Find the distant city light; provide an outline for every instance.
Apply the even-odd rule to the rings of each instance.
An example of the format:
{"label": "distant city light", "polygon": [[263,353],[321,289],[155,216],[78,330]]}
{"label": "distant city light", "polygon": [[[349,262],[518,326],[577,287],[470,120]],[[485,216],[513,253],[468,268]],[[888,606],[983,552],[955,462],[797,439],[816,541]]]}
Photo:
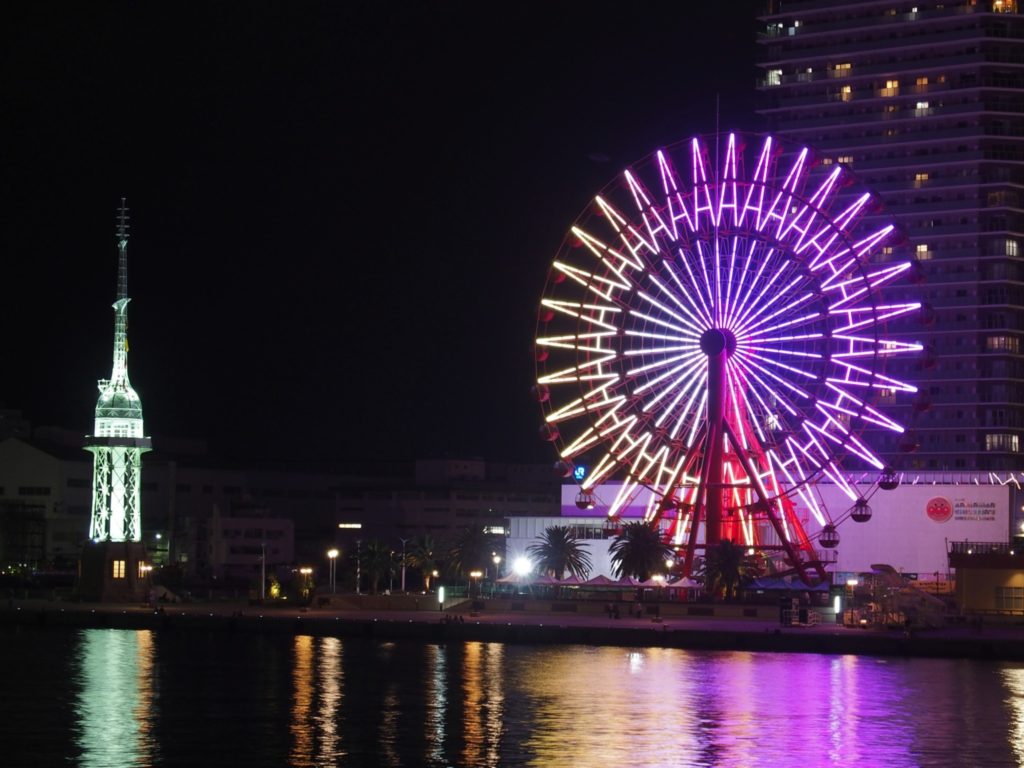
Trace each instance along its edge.
{"label": "distant city light", "polygon": [[339,523],[338,526],[339,529],[361,529],[362,527],[361,523]]}
{"label": "distant city light", "polygon": [[487,526],[483,529],[486,534],[497,535],[506,535],[506,528],[503,526]]}

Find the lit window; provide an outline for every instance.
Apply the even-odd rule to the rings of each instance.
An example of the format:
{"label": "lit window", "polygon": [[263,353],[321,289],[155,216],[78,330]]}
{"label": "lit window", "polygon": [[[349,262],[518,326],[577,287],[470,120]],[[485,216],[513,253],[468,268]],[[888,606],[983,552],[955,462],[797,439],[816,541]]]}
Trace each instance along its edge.
{"label": "lit window", "polygon": [[985,449],[988,451],[1002,451],[1019,452],[1019,436],[1015,434],[1003,433],[985,434]]}
{"label": "lit window", "polygon": [[1016,0],[992,0],[992,11],[996,13],[1016,13],[1016,9],[1017,5]]}
{"label": "lit window", "polygon": [[844,77],[849,75],[853,65],[849,62],[843,62],[835,65],[833,69],[833,76],[838,77]]}
{"label": "lit window", "polygon": [[771,69],[767,71],[766,81],[766,85],[771,86],[776,86],[781,84],[782,78],[782,69]]}
{"label": "lit window", "polygon": [[1018,257],[1019,255],[1019,242],[1013,239],[1007,239],[1005,242],[1005,256]]}
{"label": "lit window", "polygon": [[916,104],[916,109],[921,110],[925,110],[929,108],[929,101],[918,101]]}
{"label": "lit window", "polygon": [[849,165],[853,165],[853,156],[846,155],[842,156],[836,157],[836,161],[841,164]]}
{"label": "lit window", "polygon": [[916,247],[916,258],[919,260],[927,260],[931,258],[931,253],[927,244],[918,244]]}
{"label": "lit window", "polygon": [[915,182],[923,182],[929,179],[929,172],[919,172],[915,174]]}
{"label": "lit window", "polygon": [[827,157],[822,159],[822,165],[831,165],[833,161],[832,160],[832,159]]}
{"label": "lit window", "polygon": [[125,577],[126,560],[112,560],[112,577],[115,579],[124,579]]}
{"label": "lit window", "polygon": [[882,254],[886,256],[888,256],[892,255],[894,251],[893,247],[889,246],[887,246],[882,248]]}
{"label": "lit window", "polygon": [[841,87],[841,100],[846,101],[850,101],[852,98],[852,86],[846,85]]}
{"label": "lit window", "polygon": [[997,352],[1007,352],[1015,354],[1019,353],[1019,338],[1015,336],[1002,335],[998,336],[987,336],[985,345],[986,351]]}
{"label": "lit window", "polygon": [[921,86],[927,86],[929,81],[927,76],[923,76],[916,79],[916,85]]}
{"label": "lit window", "polygon": [[143,561],[138,561],[138,578],[141,579],[145,578],[149,570],[152,568]]}
{"label": "lit window", "polygon": [[880,90],[879,96],[884,97],[892,97],[898,95],[899,91],[899,83],[898,79],[892,79],[886,81],[885,87]]}

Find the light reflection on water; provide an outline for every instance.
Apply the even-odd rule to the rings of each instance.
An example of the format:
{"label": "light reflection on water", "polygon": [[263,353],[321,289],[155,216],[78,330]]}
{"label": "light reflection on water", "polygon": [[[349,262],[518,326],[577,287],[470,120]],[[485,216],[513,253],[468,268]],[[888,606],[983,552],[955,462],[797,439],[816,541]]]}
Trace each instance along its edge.
{"label": "light reflection on water", "polygon": [[148,630],[129,632],[114,630],[91,629],[83,631],[78,656],[79,665],[74,677],[79,689],[74,708],[75,718],[74,730],[80,751],[77,764],[91,768],[107,768],[111,766],[144,766],[153,764],[156,748],[151,725],[155,715],[153,679],[154,657],[154,634]]}
{"label": "light reflection on water", "polygon": [[[50,678],[54,712],[34,712],[53,728],[61,722],[59,701],[70,702],[70,725],[64,725],[78,764],[88,766],[207,764],[214,757],[249,766],[413,765],[436,766],[802,766],[1024,766],[1024,665],[960,661],[745,653],[698,653],[672,649],[516,646],[493,643],[385,643],[356,639],[84,630],[62,652],[72,654],[70,679]],[[3,742],[18,754],[17,708],[0,705]],[[4,641],[14,654],[46,653],[47,633],[40,632],[22,646]],[[68,740],[54,731],[53,751]],[[12,700],[18,700],[18,678],[14,669]],[[29,677],[19,684],[32,691]]]}

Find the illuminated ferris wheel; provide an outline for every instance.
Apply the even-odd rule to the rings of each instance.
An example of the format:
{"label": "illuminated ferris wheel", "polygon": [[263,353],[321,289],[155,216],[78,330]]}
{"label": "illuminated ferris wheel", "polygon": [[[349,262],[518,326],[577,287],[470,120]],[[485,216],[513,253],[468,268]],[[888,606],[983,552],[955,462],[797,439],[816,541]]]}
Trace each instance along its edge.
{"label": "illuminated ferris wheel", "polygon": [[[874,406],[881,396],[915,392],[917,388],[883,374],[886,358],[919,352],[922,345],[884,337],[884,321],[919,310],[920,303],[886,301],[879,290],[910,268],[910,264],[885,262],[883,248],[895,236],[892,224],[881,224],[871,194],[857,187],[848,168],[827,162],[815,163],[808,149],[783,147],[769,136],[748,150],[736,134],[685,141],[649,156],[602,191],[571,228],[552,265],[538,314],[536,395],[544,411],[541,435],[558,446],[558,469],[568,477],[577,465],[590,467],[580,486],[579,506],[603,506],[614,521],[627,506],[641,505],[645,520],[660,527],[690,574],[697,551],[725,540],[777,555],[806,582],[826,576],[813,544],[836,546],[836,526],[812,487],[819,478],[838,485],[853,502],[853,516],[870,512],[841,467],[842,462],[882,472],[883,464],[863,439],[865,430],[904,432],[901,426]],[[798,504],[818,524],[812,537],[797,511]]]}

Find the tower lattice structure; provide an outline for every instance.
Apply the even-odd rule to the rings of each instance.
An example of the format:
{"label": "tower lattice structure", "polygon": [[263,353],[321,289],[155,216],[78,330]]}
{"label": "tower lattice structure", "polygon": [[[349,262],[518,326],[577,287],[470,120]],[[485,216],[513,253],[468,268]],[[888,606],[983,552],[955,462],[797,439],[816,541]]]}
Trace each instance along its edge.
{"label": "tower lattice structure", "polygon": [[151,439],[145,436],[141,400],[129,381],[128,371],[127,308],[130,300],[127,294],[127,247],[129,235],[128,210],[122,197],[117,218],[118,276],[116,300],[112,306],[115,312],[115,325],[112,372],[110,378],[98,380],[99,397],[95,411],[94,433],[86,438],[85,449],[94,455],[92,510],[89,535],[91,541],[141,541],[140,475],[142,454],[151,450]]}

